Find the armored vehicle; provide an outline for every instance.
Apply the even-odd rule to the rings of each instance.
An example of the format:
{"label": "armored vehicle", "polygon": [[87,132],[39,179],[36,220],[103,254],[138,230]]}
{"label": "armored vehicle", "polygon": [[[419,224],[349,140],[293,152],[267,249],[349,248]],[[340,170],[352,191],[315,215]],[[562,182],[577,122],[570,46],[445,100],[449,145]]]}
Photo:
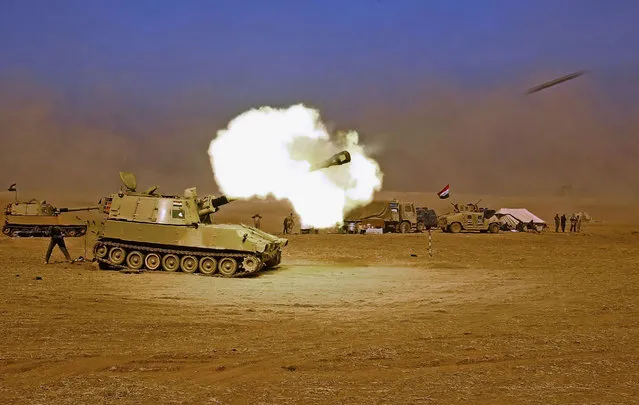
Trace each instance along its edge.
{"label": "armored vehicle", "polygon": [[92,251],[102,269],[119,268],[158,270],[173,272],[179,270],[186,273],[198,272],[204,275],[218,274],[228,277],[254,272],[280,264],[281,249],[288,244],[288,240],[271,235],[256,228],[241,224],[213,224],[211,217],[220,207],[232,201],[225,196],[219,197],[209,196],[199,197],[195,188],[186,189],[183,195],[165,195],[157,192],[158,187],[154,186],[143,192],[136,191],[137,183],[135,175],[121,171],[120,176],[125,189],[100,200],[100,207],[106,217],[97,233],[97,239]]}
{"label": "armored vehicle", "polygon": [[[117,193],[101,199],[99,205],[106,218],[99,226],[93,252],[102,269],[111,268],[161,270],[172,272],[179,270],[183,272],[210,275],[218,274],[225,277],[232,277],[255,272],[276,266],[281,262],[282,248],[288,244],[288,240],[264,232],[254,227],[241,224],[214,224],[211,217],[221,206],[233,201],[225,196],[218,197],[210,196],[198,197],[196,188],[187,188],[181,196],[160,194],[156,185],[143,192],[137,192],[137,181],[133,173],[119,172],[124,187]],[[313,166],[312,171],[348,163],[351,157],[347,151],[341,151],[325,161]]]}
{"label": "armored vehicle", "polygon": [[498,219],[495,215],[496,211],[478,207],[477,203],[468,203],[461,207],[457,204],[453,204],[454,211],[438,217],[438,225],[444,232],[457,233],[463,231],[478,231],[483,232],[498,233],[500,228],[500,223]]}
{"label": "armored vehicle", "polygon": [[74,237],[85,235],[88,226],[77,218],[71,218],[60,213],[69,212],[94,210],[99,207],[65,208],[57,208],[51,204],[44,201],[38,201],[34,199],[29,201],[19,201],[8,204],[5,208],[5,223],[2,229],[3,234],[12,237],[48,237],[50,227],[55,225],[59,227],[65,236]]}
{"label": "armored vehicle", "polygon": [[425,207],[415,207],[414,202],[401,202],[397,200],[390,201],[375,201],[365,206],[352,210],[345,216],[342,231],[346,233],[364,233],[368,227],[382,228],[384,232],[400,232],[398,233],[420,232],[437,226],[436,215],[434,211]]}

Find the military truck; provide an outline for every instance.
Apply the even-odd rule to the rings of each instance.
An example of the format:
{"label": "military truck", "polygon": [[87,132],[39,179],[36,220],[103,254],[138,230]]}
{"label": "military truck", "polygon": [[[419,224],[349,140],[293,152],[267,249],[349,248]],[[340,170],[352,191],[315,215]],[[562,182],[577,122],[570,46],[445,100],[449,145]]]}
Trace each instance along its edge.
{"label": "military truck", "polygon": [[345,216],[342,228],[342,233],[364,233],[367,228],[382,228],[384,233],[395,232],[401,233],[420,232],[437,227],[437,217],[434,211],[426,207],[415,207],[414,202],[401,202],[397,200],[389,201],[375,201],[365,206],[352,210]]}
{"label": "military truck", "polygon": [[87,225],[78,218],[72,218],[60,214],[81,211],[97,210],[97,206],[92,207],[70,208],[57,208],[44,200],[40,201],[33,199],[29,201],[18,201],[11,203],[6,206],[4,211],[5,217],[5,222],[2,230],[3,234],[12,237],[49,237],[49,230],[51,226],[58,226],[62,231],[64,236],[73,237],[78,237],[84,235],[87,230]]}
{"label": "military truck", "polygon": [[498,233],[500,228],[500,223],[498,219],[495,215],[495,210],[479,208],[478,203],[468,203],[464,205],[453,204],[454,211],[438,217],[438,225],[443,232],[457,233],[464,231],[478,231],[483,233],[487,232],[494,233]]}

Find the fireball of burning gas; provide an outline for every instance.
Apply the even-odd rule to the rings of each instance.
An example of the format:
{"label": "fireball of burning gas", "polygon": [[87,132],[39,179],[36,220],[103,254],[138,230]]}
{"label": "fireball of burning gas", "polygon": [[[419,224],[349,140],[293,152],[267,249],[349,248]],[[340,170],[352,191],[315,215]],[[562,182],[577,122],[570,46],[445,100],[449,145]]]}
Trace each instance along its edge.
{"label": "fireball of burning gas", "polygon": [[[317,228],[327,228],[342,222],[345,213],[372,200],[374,192],[381,189],[383,175],[377,162],[367,154],[364,146],[359,144],[359,134],[354,131],[339,133],[331,136],[322,122],[318,111],[299,104],[285,109],[262,107],[245,112],[230,121],[226,129],[220,130],[210,144],[208,151],[214,175],[221,192],[233,199],[265,198],[271,196],[279,200],[286,199],[290,201],[303,224]],[[349,151],[351,158],[350,163],[317,170],[312,166],[343,150]]]}

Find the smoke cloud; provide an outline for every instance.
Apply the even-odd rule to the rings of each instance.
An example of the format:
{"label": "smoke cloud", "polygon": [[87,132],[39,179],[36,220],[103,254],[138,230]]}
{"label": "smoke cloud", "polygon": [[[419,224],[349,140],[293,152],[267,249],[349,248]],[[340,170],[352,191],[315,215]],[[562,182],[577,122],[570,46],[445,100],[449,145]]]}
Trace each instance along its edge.
{"label": "smoke cloud", "polygon": [[[342,221],[344,213],[351,209],[372,201],[374,192],[381,189],[383,175],[376,161],[369,157],[360,142],[358,133],[353,131],[337,134],[332,138],[326,127],[321,121],[319,112],[300,104],[284,109],[263,107],[245,112],[232,120],[226,129],[218,131],[216,138],[212,140],[208,151],[216,181],[221,191],[231,198],[249,199],[254,197],[265,198],[269,196],[290,201],[303,224],[319,228],[330,227]],[[347,150],[351,155],[351,163],[310,172],[311,164],[324,160],[342,150]]]}
{"label": "smoke cloud", "polygon": [[[415,83],[412,90],[380,95],[363,93],[353,85],[352,98],[305,95],[319,107],[324,122],[334,122],[338,128],[356,128],[360,136],[357,144],[366,144],[366,156],[374,156],[383,171],[383,190],[435,193],[450,182],[453,197],[460,195],[543,196],[554,197],[563,192],[576,198],[583,196],[601,197],[610,200],[639,197],[639,183],[635,180],[639,169],[639,84],[638,76],[623,77],[624,86],[634,97],[611,96],[612,89],[597,87],[596,75],[587,76],[529,96],[523,95],[527,88],[557,74],[548,72],[511,83],[500,83],[476,89],[442,80],[439,86]],[[187,187],[197,186],[199,193],[218,193],[207,150],[217,130],[225,127],[238,112],[248,110],[252,105],[243,102],[229,103],[222,93],[199,98],[199,92],[184,90],[185,97],[165,97],[171,101],[160,110],[149,107],[141,112],[141,102],[118,92],[105,96],[96,91],[87,90],[81,106],[70,104],[68,96],[42,84],[0,80],[0,198],[12,199],[14,195],[2,190],[17,181],[21,198],[47,199],[57,202],[74,194],[93,202],[120,187],[118,171],[134,171],[141,187],[158,184],[161,192],[180,193]],[[262,153],[260,169],[251,172],[256,177],[274,176],[270,158]],[[237,166],[247,170],[250,164],[247,145],[237,156]],[[326,159],[337,148],[328,148],[308,157],[308,163]],[[327,175],[355,166],[354,162],[320,172]],[[296,144],[315,140],[297,139]]]}

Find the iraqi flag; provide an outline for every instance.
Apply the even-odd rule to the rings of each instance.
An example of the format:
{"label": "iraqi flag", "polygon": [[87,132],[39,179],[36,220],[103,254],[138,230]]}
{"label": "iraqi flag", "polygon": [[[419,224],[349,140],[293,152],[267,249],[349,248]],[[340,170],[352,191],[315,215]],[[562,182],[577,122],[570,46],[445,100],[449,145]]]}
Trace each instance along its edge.
{"label": "iraqi flag", "polygon": [[441,191],[437,193],[440,199],[445,199],[449,197],[449,195],[450,187],[448,183]]}
{"label": "iraqi flag", "polygon": [[16,183],[13,183],[8,189],[8,191],[16,191]]}

